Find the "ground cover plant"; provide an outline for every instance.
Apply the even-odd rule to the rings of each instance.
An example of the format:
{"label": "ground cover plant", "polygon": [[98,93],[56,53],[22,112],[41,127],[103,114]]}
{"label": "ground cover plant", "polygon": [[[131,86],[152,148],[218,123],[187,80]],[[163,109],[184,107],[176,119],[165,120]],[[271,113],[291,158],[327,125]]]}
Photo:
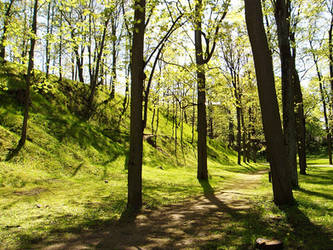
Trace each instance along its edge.
{"label": "ground cover plant", "polygon": [[[5,87],[1,88],[0,128],[0,248],[17,249],[37,248],[58,245],[60,249],[82,245],[93,248],[113,246],[109,239],[100,235],[125,226],[120,222],[126,207],[127,189],[128,115],[128,110],[119,124],[121,111],[121,96],[106,104],[108,108],[98,106],[95,117],[87,121],[82,116],[86,86],[80,83],[66,80],[60,84],[55,77],[50,83],[34,84],[33,89],[28,141],[19,154],[9,161],[5,161],[8,154],[17,143],[22,119],[20,99],[23,69],[15,64],[8,64],[2,69],[0,78]],[[189,216],[198,216],[196,225],[184,229],[189,241],[180,243],[190,248],[227,249],[252,248],[257,237],[276,238],[282,240],[287,249],[332,249],[333,201],[331,191],[333,187],[333,169],[327,165],[327,158],[309,157],[308,175],[300,176],[300,187],[293,192],[297,203],[289,207],[276,207],[272,201],[272,192],[267,173],[268,166],[266,162],[237,164],[237,154],[220,140],[208,140],[209,180],[199,182],[196,178],[196,143],[191,144],[192,129],[189,124],[184,124],[182,145],[179,138],[176,144],[170,131],[174,130],[172,120],[165,109],[160,117],[160,131],[154,143],[148,140],[150,133],[144,142],[143,171],[143,193],[144,213],[150,220],[146,221],[155,231],[147,231],[145,237],[159,233],[158,229],[153,227],[170,219],[161,213],[158,217],[148,217],[152,211],[162,211],[170,215],[183,213],[184,208],[205,201],[201,208],[197,206]],[[176,243],[181,234],[167,234],[163,232],[159,236],[174,240],[165,245],[162,241],[155,244],[161,247],[182,247]],[[96,102],[102,103],[109,97],[101,88]],[[92,240],[82,244],[82,238],[89,231]],[[213,204],[215,209],[202,213]],[[123,237],[124,245],[132,242]],[[137,225],[135,220],[124,225]],[[153,116],[149,111],[148,118]],[[148,242],[142,242],[143,247]]]}

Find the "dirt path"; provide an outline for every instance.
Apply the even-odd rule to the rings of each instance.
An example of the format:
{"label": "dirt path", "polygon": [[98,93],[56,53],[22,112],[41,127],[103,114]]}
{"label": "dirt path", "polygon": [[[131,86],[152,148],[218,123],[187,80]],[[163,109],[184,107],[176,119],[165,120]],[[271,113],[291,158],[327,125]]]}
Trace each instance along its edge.
{"label": "dirt path", "polygon": [[244,175],[244,178],[227,187],[223,191],[212,193],[209,184],[203,185],[205,191],[205,195],[177,204],[164,206],[154,210],[144,209],[133,221],[125,221],[119,222],[98,232],[89,232],[67,242],[60,242],[49,246],[43,249],[92,249],[96,248],[105,249],[167,249],[192,248],[206,245],[210,242],[219,240],[223,238],[227,232],[221,231],[221,224],[230,222],[231,218],[237,215],[246,214],[252,205],[248,198],[251,193],[251,189],[260,184],[262,174],[267,171],[261,171],[254,174],[248,175]]}

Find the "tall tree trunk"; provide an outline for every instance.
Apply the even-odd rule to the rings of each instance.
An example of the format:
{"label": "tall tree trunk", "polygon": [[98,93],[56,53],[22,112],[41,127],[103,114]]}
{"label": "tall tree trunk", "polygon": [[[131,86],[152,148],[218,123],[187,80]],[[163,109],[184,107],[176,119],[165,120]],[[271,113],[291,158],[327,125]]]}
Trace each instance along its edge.
{"label": "tall tree trunk", "polygon": [[202,40],[202,26],[201,22],[202,8],[202,0],[197,0],[195,7],[196,16],[195,27],[195,48],[197,72],[197,87],[198,95],[197,108],[198,116],[197,120],[198,142],[197,150],[198,155],[197,178],[200,180],[208,180],[207,157],[207,133],[206,102],[205,69],[204,70],[205,65],[203,57]]}
{"label": "tall tree trunk", "polygon": [[17,146],[12,153],[8,155],[7,160],[8,160],[18,153],[20,150],[24,145],[26,141],[27,135],[27,130],[29,114],[29,108],[31,100],[30,96],[30,92],[31,78],[33,76],[34,60],[34,54],[35,44],[36,40],[35,37],[37,33],[37,18],[38,4],[38,0],[35,0],[33,10],[32,26],[31,24],[32,35],[30,41],[30,45],[29,56],[27,73],[26,78],[26,85],[24,103],[24,115],[21,133],[21,136]]}
{"label": "tall tree trunk", "polygon": [[[191,128],[191,143],[192,145],[194,141],[195,125],[195,105],[193,105],[192,110]],[[193,89],[192,103],[195,103],[195,92]]]}
{"label": "tall tree trunk", "polygon": [[61,14],[59,23],[60,27],[60,31],[59,34],[60,32],[59,47],[59,59],[58,57],[59,63],[58,61],[59,65],[59,80],[62,81],[62,49],[63,39],[62,32],[63,18]]}
{"label": "tall tree trunk", "polygon": [[[331,129],[330,131],[328,116],[326,99],[325,98],[325,94],[322,80],[322,76],[320,71],[319,68],[318,61],[314,53],[313,54],[313,59],[315,63],[319,85],[321,96],[323,107],[325,124],[325,128],[327,137],[327,145],[328,149],[329,164],[333,165],[332,164],[332,146]],[[310,41],[310,46],[312,49],[312,45]]]}
{"label": "tall tree trunk", "polygon": [[111,90],[110,97],[112,100],[115,96],[115,87],[117,76],[117,57],[116,42],[117,44],[116,37],[117,33],[116,32],[116,22],[114,17],[112,15],[111,19],[112,33],[112,67],[111,86]]}
{"label": "tall tree trunk", "polygon": [[5,57],[5,44],[4,44],[6,40],[7,36],[8,25],[10,20],[9,20],[11,15],[11,11],[14,1],[15,0],[10,0],[10,2],[8,4],[4,17],[3,16],[4,21],[3,21],[4,23],[1,40],[0,41],[0,58],[2,58],[4,63]]}
{"label": "tall tree trunk", "polygon": [[244,117],[244,112],[242,106],[241,109],[241,118],[242,134],[242,146],[243,160],[244,164],[246,161],[247,148],[246,141],[246,133]]}
{"label": "tall tree trunk", "polygon": [[270,165],[272,174],[272,178],[274,202],[278,205],[282,205],[291,203],[294,201],[292,191],[290,176],[290,170],[288,166],[288,162],[286,149],[284,145],[283,136],[274,81],[272,60],[263,23],[263,18],[260,0],[245,0],[245,14],[247,27],[254,59],[259,97],[262,114],[262,117],[264,132],[268,148],[270,152]]}
{"label": "tall tree trunk", "polygon": [[[330,81],[331,93],[330,97],[331,103],[331,112],[333,115],[333,44],[332,40],[333,26],[333,13],[331,13],[331,19],[329,33],[329,61],[330,77]],[[332,7],[333,9],[333,1],[332,3]]]}
{"label": "tall tree trunk", "polygon": [[[331,19],[329,33],[329,61],[330,79],[330,117],[331,123],[333,120],[333,44],[332,40],[333,26],[333,9],[330,10],[331,14]],[[331,135],[333,131],[331,127],[330,130],[330,135]],[[332,164],[332,157],[330,157],[330,164]],[[332,4],[331,8],[333,8],[333,2],[332,0]]]}
{"label": "tall tree trunk", "polygon": [[90,84],[90,94],[88,99],[87,112],[87,120],[92,115],[93,111],[93,104],[96,92],[98,85],[98,79],[100,72],[100,66],[102,59],[103,52],[105,45],[105,41],[107,28],[108,26],[109,18],[105,21],[104,25],[102,37],[100,44],[100,45],[96,60],[96,65],[94,71],[93,69],[92,77],[92,81]]}
{"label": "tall tree trunk", "polygon": [[[295,112],[296,110],[296,127],[297,137],[296,135],[297,141],[297,150],[299,158],[300,174],[305,175],[307,166],[306,159],[306,135],[305,120],[304,113],[303,98],[300,81],[296,67],[296,47],[292,47],[292,64],[293,78],[293,82],[295,97],[294,101],[296,106]],[[290,34],[291,41],[295,43],[295,33]]]}
{"label": "tall tree trunk", "polygon": [[209,128],[209,138],[212,139],[214,138],[214,131],[213,116],[213,105],[209,100],[208,105],[208,112],[209,110],[208,114]]}
{"label": "tall tree trunk", "polygon": [[131,100],[130,123],[130,146],[128,166],[128,197],[127,208],[130,210],[139,210],[142,206],[142,164],[143,142],[143,133],[142,110],[144,75],[144,59],[143,55],[144,51],[145,15],[145,7],[146,3],[145,0],[135,1],[133,42],[132,41],[131,74],[131,80],[132,84],[131,89]]}
{"label": "tall tree trunk", "polygon": [[227,109],[229,125],[228,128],[228,148],[232,148],[234,141],[235,138],[234,133],[234,127],[233,120],[231,116],[231,113],[229,109]]}
{"label": "tall tree trunk", "polygon": [[[287,145],[288,159],[289,166],[291,170],[291,179],[293,188],[298,186],[297,166],[296,153],[296,124],[294,108],[294,95],[292,63],[290,43],[289,36],[290,25],[289,20],[290,17],[288,8],[286,0],[276,0],[275,5],[275,18],[277,26],[278,40],[280,52],[281,67],[282,81],[282,92],[283,114],[283,123],[285,144]],[[288,4],[290,0],[287,0]]]}
{"label": "tall tree trunk", "polygon": [[237,104],[236,110],[237,116],[236,114],[237,120],[237,153],[238,159],[237,161],[238,165],[241,165],[242,146],[241,143],[241,108],[237,106],[239,105]]}
{"label": "tall tree trunk", "polygon": [[54,33],[53,32],[53,27],[52,29],[53,23],[52,25],[53,17],[53,9],[52,2],[51,0],[48,4],[47,13],[47,29],[46,33],[47,33],[46,39],[45,54],[45,69],[47,79],[49,75],[50,61],[50,42],[49,44],[50,38],[50,34]]}

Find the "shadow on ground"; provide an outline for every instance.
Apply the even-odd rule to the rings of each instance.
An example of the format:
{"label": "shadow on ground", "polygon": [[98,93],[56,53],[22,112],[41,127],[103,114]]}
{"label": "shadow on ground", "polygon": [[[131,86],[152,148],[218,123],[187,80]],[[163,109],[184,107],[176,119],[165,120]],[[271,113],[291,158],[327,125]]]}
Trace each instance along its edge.
{"label": "shadow on ground", "polygon": [[[244,189],[249,188],[248,182],[253,187],[255,180],[260,181],[260,175],[251,175],[243,182],[243,186],[238,183],[236,187],[219,192],[214,192],[208,181],[200,182],[204,192],[204,196],[199,197],[173,205],[164,206],[154,210],[145,209],[135,216],[130,216],[124,214],[120,220],[111,222],[102,221],[95,226],[85,230],[78,230],[78,228],[69,228],[61,233],[78,232],[65,240],[52,240],[48,238],[41,243],[35,245],[35,247],[47,249],[80,249],[84,248],[103,249],[171,249],[191,248],[210,249],[217,249],[218,247],[242,249],[252,249],[256,238],[261,237],[281,239],[289,249],[333,249],[332,236],[323,228],[314,224],[295,206],[281,208],[286,217],[276,216],[264,217],[265,208],[250,198],[248,193],[244,193]],[[32,243],[36,243],[36,238]]]}

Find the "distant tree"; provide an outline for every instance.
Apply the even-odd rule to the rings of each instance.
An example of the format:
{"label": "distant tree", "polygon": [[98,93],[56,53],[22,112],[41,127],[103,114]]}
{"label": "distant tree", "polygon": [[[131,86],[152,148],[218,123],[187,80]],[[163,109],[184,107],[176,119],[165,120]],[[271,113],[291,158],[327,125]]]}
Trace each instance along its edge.
{"label": "distant tree", "polygon": [[270,165],[272,174],[272,178],[274,202],[278,205],[288,204],[293,202],[293,197],[290,176],[290,170],[288,166],[287,154],[283,139],[283,135],[275,87],[272,62],[271,53],[268,46],[267,39],[263,23],[262,9],[260,0],[245,0],[245,12],[246,22],[254,59],[257,83],[263,123],[264,132],[270,155]]}

